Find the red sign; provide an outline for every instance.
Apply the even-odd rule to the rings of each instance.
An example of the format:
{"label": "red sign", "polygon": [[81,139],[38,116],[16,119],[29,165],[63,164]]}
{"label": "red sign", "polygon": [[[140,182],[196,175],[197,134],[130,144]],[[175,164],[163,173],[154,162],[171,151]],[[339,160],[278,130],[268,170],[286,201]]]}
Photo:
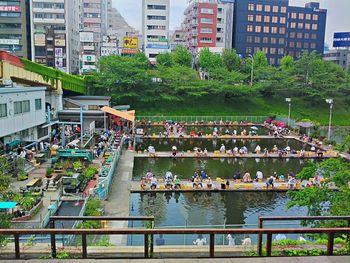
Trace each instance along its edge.
{"label": "red sign", "polygon": [[0,11],[5,12],[19,12],[20,10],[20,6],[0,6]]}

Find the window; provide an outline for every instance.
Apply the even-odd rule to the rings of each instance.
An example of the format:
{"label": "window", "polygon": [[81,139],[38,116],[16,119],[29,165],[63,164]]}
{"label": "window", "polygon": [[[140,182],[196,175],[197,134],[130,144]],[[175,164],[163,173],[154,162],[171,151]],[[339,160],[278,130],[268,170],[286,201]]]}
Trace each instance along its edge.
{"label": "window", "polygon": [[304,20],[304,13],[299,13],[298,16],[298,18],[302,20],[303,18]]}
{"label": "window", "polygon": [[160,16],[148,15],[147,18],[149,20],[166,20],[166,16]]}
{"label": "window", "polygon": [[263,37],[263,42],[264,44],[268,44],[269,42],[269,38],[267,37]]}
{"label": "window", "polygon": [[285,39],[283,38],[279,38],[278,43],[281,45],[283,45],[285,41]]}
{"label": "window", "polygon": [[290,28],[296,28],[296,23],[295,22],[291,22],[290,24]]}
{"label": "window", "polygon": [[304,36],[305,39],[309,39],[310,38],[310,34],[309,33],[305,33]]}
{"label": "window", "polygon": [[310,46],[311,49],[316,49],[316,43],[311,43]]}
{"label": "window", "polygon": [[277,16],[273,16],[272,19],[272,23],[278,23],[278,17]]}
{"label": "window", "polygon": [[279,11],[279,7],[277,6],[273,6],[272,12],[273,10],[274,13],[278,13]]}
{"label": "window", "polygon": [[7,104],[0,104],[0,118],[6,117],[7,115]]}
{"label": "window", "polygon": [[316,24],[312,24],[312,30],[317,30],[318,29],[318,25]]}
{"label": "window", "polygon": [[297,42],[296,47],[298,48],[302,48],[302,43],[301,42]]}
{"label": "window", "polygon": [[294,57],[294,51],[289,51],[288,54],[293,57]]}
{"label": "window", "polygon": [[270,48],[270,54],[276,54],[276,48]]}
{"label": "window", "polygon": [[307,49],[309,48],[309,43],[305,42],[303,46],[306,50]]}
{"label": "window", "polygon": [[255,53],[261,50],[260,47],[254,47],[254,53]]}
{"label": "window", "polygon": [[271,6],[269,5],[265,5],[264,8],[265,12],[270,12],[271,8]]}
{"label": "window", "polygon": [[14,102],[14,114],[18,114],[22,113],[22,102],[20,101],[16,102]]}
{"label": "window", "polygon": [[35,99],[35,110],[41,110],[42,108],[42,100],[40,99]]}
{"label": "window", "polygon": [[247,25],[247,32],[253,32],[253,26],[251,25]]}
{"label": "window", "polygon": [[[275,58],[270,58],[269,61],[270,64],[273,65],[275,64]],[[271,54],[272,54],[272,53],[271,52]]]}
{"label": "window", "polygon": [[289,47],[294,48],[295,46],[295,42],[290,42],[289,45]]}
{"label": "window", "polygon": [[203,37],[204,38],[200,38],[200,42],[205,43],[212,43],[212,39],[211,38]]}
{"label": "window", "polygon": [[256,22],[261,22],[262,20],[262,16],[260,15],[256,15]]}
{"label": "window", "polygon": [[291,17],[292,19],[296,19],[297,17],[297,13],[293,13],[295,12],[291,13]]}
{"label": "window", "polygon": [[306,20],[311,20],[311,14],[306,14],[305,16]]}
{"label": "window", "polygon": [[255,26],[255,31],[256,33],[260,33],[261,31],[261,26]]}
{"label": "window", "polygon": [[260,43],[260,37],[255,37],[254,39],[254,43]]}
{"label": "window", "polygon": [[213,31],[212,28],[201,28],[200,31],[200,33],[206,34],[210,34],[214,32]]}
{"label": "window", "polygon": [[295,38],[295,32],[290,32],[289,37],[291,38]]}
{"label": "window", "polygon": [[246,53],[248,54],[252,54],[252,47],[246,47]]}
{"label": "window", "polygon": [[277,34],[277,27],[271,27],[271,33],[276,34]]}
{"label": "window", "polygon": [[314,34],[311,34],[311,39],[316,39],[317,38],[316,34],[312,33]]}
{"label": "window", "polygon": [[29,100],[25,100],[23,101],[18,101],[14,102],[14,114],[19,114],[23,113],[30,112],[30,102]]}
{"label": "window", "polygon": [[284,53],[284,49],[282,48],[278,48],[278,53],[279,55],[283,55]]}
{"label": "window", "polygon": [[256,7],[256,11],[262,11],[263,10],[262,5],[263,4],[257,4]]}
{"label": "window", "polygon": [[265,54],[268,54],[269,52],[269,48],[267,47],[263,47],[262,50]]}
{"label": "window", "polygon": [[281,24],[285,24],[286,22],[286,18],[284,17],[280,17],[280,22]]}
{"label": "window", "polygon": [[265,23],[269,23],[270,21],[270,16],[264,16],[264,21]]}
{"label": "window", "polygon": [[30,112],[30,101],[28,100],[24,100],[26,101],[22,101],[22,107],[23,113]]}
{"label": "window", "polygon": [[254,20],[254,16],[252,15],[248,15],[248,21],[252,22]]}
{"label": "window", "polygon": [[280,13],[281,12],[282,13],[286,13],[287,12],[287,8],[284,6],[282,6],[281,9]]}
{"label": "window", "polygon": [[279,34],[285,34],[286,33],[286,29],[284,27],[280,27],[282,28],[279,28]]}
{"label": "window", "polygon": [[252,3],[248,4],[248,10],[250,11],[254,11],[254,4],[250,4]]}
{"label": "window", "polygon": [[208,24],[212,24],[213,22],[214,21],[210,18],[201,18],[200,21],[200,23]]}
{"label": "window", "polygon": [[305,28],[306,30],[310,30],[311,27],[309,23],[305,23]]}
{"label": "window", "polygon": [[265,33],[269,33],[269,29],[270,31],[269,26],[264,26],[263,31]]}
{"label": "window", "polygon": [[252,36],[247,36],[246,39],[247,44],[248,43],[252,43],[252,38],[253,40]]}
{"label": "window", "polygon": [[213,12],[214,14],[213,9],[209,8],[201,8],[201,13],[204,14],[213,14]]}
{"label": "window", "polygon": [[297,38],[300,39],[304,36],[303,35],[302,33],[297,33]]}
{"label": "window", "polygon": [[316,14],[315,13],[312,17],[313,20],[316,21],[318,20],[318,15]]}
{"label": "window", "polygon": [[147,8],[150,10],[166,10],[166,6],[164,5],[147,5]]}
{"label": "window", "polygon": [[273,37],[271,39],[271,44],[276,44],[277,43],[277,39]]}
{"label": "window", "polygon": [[298,23],[298,29],[303,29],[304,25],[303,23]]}

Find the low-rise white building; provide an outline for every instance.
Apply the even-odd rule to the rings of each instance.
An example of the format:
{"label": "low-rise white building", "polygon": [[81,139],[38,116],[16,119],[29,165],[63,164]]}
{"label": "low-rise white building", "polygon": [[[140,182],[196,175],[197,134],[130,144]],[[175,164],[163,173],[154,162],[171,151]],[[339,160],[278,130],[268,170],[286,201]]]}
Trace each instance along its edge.
{"label": "low-rise white building", "polygon": [[16,87],[10,88],[0,88],[0,148],[2,148],[8,144],[16,140],[27,142],[31,142],[38,141],[39,139],[48,135],[48,128],[41,128],[40,126],[46,123],[45,102],[45,87],[32,87],[20,88]]}

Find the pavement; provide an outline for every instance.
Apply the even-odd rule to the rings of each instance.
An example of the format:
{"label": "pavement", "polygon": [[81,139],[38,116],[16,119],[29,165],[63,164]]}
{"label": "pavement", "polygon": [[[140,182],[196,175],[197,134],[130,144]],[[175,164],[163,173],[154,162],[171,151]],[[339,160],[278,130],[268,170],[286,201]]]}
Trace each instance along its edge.
{"label": "pavement", "polygon": [[[52,263],[67,262],[78,263],[82,262],[87,263],[148,263],[214,263],[216,262],[221,263],[279,263],[285,261],[289,263],[346,263],[350,262],[350,256],[333,256],[331,257],[321,256],[319,257],[298,257],[292,258],[288,257],[280,257],[258,258],[218,258],[214,259],[204,258],[173,259],[109,259],[105,260],[91,259],[81,259],[75,260],[71,259],[67,260],[61,260],[57,259],[53,260],[45,260],[45,262]],[[16,262],[20,263],[40,263],[44,260],[16,260]],[[13,263],[13,261],[7,260],[2,260],[1,263]]]}
{"label": "pavement", "polygon": [[[107,202],[105,202],[105,216],[118,216],[120,217],[129,216],[130,193],[131,187],[133,170],[134,162],[134,152],[129,150],[124,150],[120,158],[112,184],[110,189],[112,189],[108,198]],[[114,235],[110,237],[109,242],[114,245],[125,245],[127,241],[125,236],[120,236]],[[128,227],[128,222],[124,221],[108,221],[108,228],[124,228]]]}

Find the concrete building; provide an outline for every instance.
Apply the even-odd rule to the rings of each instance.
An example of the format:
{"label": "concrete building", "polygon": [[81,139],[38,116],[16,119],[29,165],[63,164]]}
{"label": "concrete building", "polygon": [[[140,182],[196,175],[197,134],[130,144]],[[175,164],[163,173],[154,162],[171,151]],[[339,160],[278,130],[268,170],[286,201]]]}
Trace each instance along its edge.
{"label": "concrete building", "polygon": [[156,56],[160,53],[169,52],[169,27],[170,5],[170,0],[143,0],[142,5],[142,22],[143,48],[146,55],[149,59],[151,63],[156,63]]}
{"label": "concrete building", "polygon": [[179,28],[170,33],[170,47],[171,51],[177,50],[176,49],[177,46],[181,46],[185,47],[186,45],[185,36],[185,32],[183,28]]}
{"label": "concrete building", "polygon": [[30,11],[32,39],[32,60],[36,62],[68,72],[77,74],[79,70],[79,0],[30,0]]}
{"label": "concrete building", "polygon": [[339,49],[335,50],[332,50],[326,51],[324,55],[323,54],[323,59],[327,61],[330,61],[340,66],[345,70],[349,70],[350,68],[350,50],[348,49]]}
{"label": "concrete building", "polygon": [[20,57],[29,58],[30,60],[30,31],[29,24],[27,20],[29,20],[29,16],[27,16],[27,11],[29,7],[28,1],[22,0],[0,1],[0,2],[0,49],[10,52],[15,55]]}
{"label": "concrete building", "polygon": [[236,52],[244,57],[253,54],[258,51],[264,51],[271,65],[279,65],[280,59],[285,55],[290,55],[296,58],[300,56],[302,50],[306,50],[310,52],[314,50],[321,54],[323,53],[324,45],[326,19],[327,11],[320,8],[318,3],[309,3],[302,7],[289,6],[289,0],[236,0],[234,10],[234,26],[233,47],[238,51]]}
{"label": "concrete building", "polygon": [[46,123],[45,102],[45,92],[46,88],[42,87],[27,87],[25,88],[11,87],[9,88],[0,88],[0,144],[0,148],[4,148],[7,144],[15,140],[19,140],[29,142],[38,141],[39,139],[48,135],[48,129],[40,127]]}
{"label": "concrete building", "polygon": [[221,53],[223,49],[232,47],[233,5],[233,1],[215,0],[190,0],[187,8],[184,13],[185,16],[183,24],[183,28],[185,33],[184,39],[185,37],[186,47],[194,54],[199,52],[202,47],[207,47],[214,52]]}

